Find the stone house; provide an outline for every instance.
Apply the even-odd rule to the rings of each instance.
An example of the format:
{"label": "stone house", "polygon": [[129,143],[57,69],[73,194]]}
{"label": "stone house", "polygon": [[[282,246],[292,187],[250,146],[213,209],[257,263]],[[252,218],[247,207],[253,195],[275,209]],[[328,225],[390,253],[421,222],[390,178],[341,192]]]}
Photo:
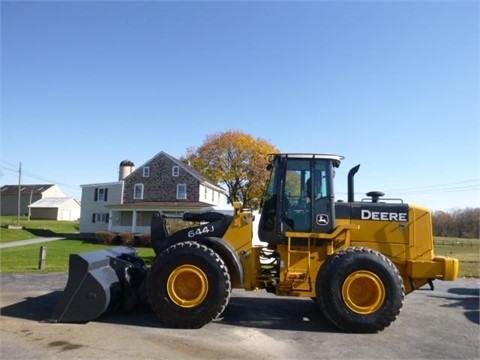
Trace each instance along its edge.
{"label": "stone house", "polygon": [[93,233],[104,230],[120,233],[129,232],[136,234],[149,232],[151,219],[154,212],[159,211],[178,214],[189,211],[198,211],[210,207],[227,207],[227,191],[218,185],[206,178],[193,168],[162,151],[136,169],[133,162],[124,159],[120,164],[118,181],[113,182],[82,185],[80,233]]}

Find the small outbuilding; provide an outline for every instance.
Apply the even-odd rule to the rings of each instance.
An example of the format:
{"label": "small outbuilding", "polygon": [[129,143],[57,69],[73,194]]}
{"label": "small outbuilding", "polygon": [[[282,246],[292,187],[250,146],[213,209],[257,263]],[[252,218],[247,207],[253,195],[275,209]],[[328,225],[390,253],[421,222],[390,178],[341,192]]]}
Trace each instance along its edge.
{"label": "small outbuilding", "polygon": [[30,210],[30,218],[40,220],[54,220],[75,221],[80,218],[81,210],[81,206],[79,201],[72,197],[47,197],[39,200],[29,206]]}
{"label": "small outbuilding", "polygon": [[66,197],[66,195],[56,184],[34,184],[32,185],[5,185],[0,188],[0,215],[4,216],[11,215],[16,215],[19,213],[25,216],[28,212],[28,206],[41,199],[57,197]]}

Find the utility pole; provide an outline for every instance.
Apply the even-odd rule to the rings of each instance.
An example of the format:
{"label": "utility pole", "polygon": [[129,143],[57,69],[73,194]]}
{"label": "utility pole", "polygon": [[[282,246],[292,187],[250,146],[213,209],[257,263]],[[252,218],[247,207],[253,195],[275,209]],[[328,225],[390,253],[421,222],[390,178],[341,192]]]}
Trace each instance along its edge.
{"label": "utility pole", "polygon": [[32,204],[33,190],[34,189],[31,189],[30,194],[29,204],[28,209],[28,221],[30,221],[31,213],[31,209],[30,205]]}
{"label": "utility pole", "polygon": [[17,209],[17,226],[20,226],[20,221],[21,203],[21,161],[19,164],[19,173],[18,188],[18,192]]}

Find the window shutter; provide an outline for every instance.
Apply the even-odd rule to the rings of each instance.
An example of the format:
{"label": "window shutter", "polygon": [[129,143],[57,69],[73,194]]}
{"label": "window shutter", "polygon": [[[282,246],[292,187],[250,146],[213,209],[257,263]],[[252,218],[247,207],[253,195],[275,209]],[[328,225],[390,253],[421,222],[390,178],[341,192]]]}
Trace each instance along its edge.
{"label": "window shutter", "polygon": [[94,212],[92,215],[92,223],[95,223],[96,214]]}
{"label": "window shutter", "polygon": [[104,197],[104,201],[107,201],[108,189],[109,188],[105,188]]}
{"label": "window shutter", "polygon": [[106,214],[106,217],[105,222],[108,223],[109,221],[109,214]]}
{"label": "window shutter", "polygon": [[95,188],[94,199],[94,201],[97,201],[98,197],[98,188]]}

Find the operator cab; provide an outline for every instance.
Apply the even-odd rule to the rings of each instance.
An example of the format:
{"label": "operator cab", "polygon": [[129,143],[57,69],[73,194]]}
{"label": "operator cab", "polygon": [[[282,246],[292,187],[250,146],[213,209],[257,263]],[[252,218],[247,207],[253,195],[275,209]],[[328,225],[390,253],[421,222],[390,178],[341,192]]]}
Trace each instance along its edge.
{"label": "operator cab", "polygon": [[270,178],[266,188],[258,233],[261,241],[273,244],[285,242],[284,232],[306,232],[327,233],[332,231],[335,227],[334,186],[333,187],[334,168],[338,167],[343,157],[338,155],[324,154],[272,154],[270,161]]}

